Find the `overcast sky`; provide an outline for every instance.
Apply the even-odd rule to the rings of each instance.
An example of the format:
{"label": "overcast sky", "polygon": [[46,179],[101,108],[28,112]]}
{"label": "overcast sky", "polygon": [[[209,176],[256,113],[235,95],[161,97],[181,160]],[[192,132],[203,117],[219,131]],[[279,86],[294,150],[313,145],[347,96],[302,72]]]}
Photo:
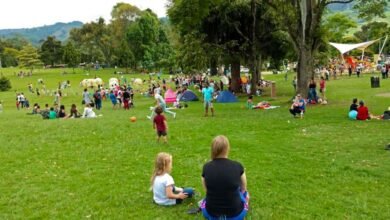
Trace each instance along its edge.
{"label": "overcast sky", "polygon": [[15,28],[28,28],[53,24],[57,22],[63,22],[80,21],[85,23],[87,22],[94,21],[100,17],[104,17],[108,22],[111,18],[110,14],[114,5],[119,2],[125,2],[138,7],[142,10],[149,8],[153,10],[159,17],[164,17],[166,14],[166,8],[167,0],[0,0],[0,29]]}

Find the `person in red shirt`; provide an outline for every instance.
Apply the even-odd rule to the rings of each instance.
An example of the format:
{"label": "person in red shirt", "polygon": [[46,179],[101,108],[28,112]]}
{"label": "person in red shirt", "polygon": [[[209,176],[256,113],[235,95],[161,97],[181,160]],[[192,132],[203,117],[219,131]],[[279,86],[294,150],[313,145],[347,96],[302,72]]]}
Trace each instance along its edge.
{"label": "person in red shirt", "polygon": [[321,76],[320,85],[320,92],[322,96],[322,98],[321,96],[322,100],[325,100],[326,99],[325,94],[326,89],[325,84],[326,83],[324,77]]}
{"label": "person in red shirt", "polygon": [[168,127],[166,119],[162,114],[163,110],[161,106],[159,106],[155,108],[155,111],[156,115],[153,120],[153,128],[156,129],[157,135],[157,143],[158,141],[159,143],[161,135],[162,136],[165,144],[166,142],[167,144],[167,131]]}
{"label": "person in red shirt", "polygon": [[368,109],[364,104],[364,101],[361,100],[359,103],[357,118],[355,119],[360,120],[364,120],[371,119]]}

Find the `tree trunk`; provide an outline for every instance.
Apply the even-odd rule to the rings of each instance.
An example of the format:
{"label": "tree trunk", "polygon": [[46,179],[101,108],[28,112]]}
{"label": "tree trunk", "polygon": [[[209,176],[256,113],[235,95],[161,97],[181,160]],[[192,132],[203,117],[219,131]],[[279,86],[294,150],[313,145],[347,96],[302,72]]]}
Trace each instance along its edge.
{"label": "tree trunk", "polygon": [[251,70],[252,74],[251,85],[251,94],[255,94],[256,92],[256,85],[258,81],[258,77],[257,73],[258,73],[257,69],[258,65],[256,54],[256,15],[257,9],[256,2],[255,0],[251,0],[251,10],[252,20],[252,24],[251,47]]}
{"label": "tree trunk", "polygon": [[234,92],[239,92],[241,91],[240,86],[240,60],[238,59],[236,60],[234,60],[231,65],[231,90]]}
{"label": "tree trunk", "polygon": [[213,56],[210,60],[210,74],[213,76],[217,75],[218,72],[217,67],[217,59],[214,57]]}
{"label": "tree trunk", "polygon": [[251,92],[252,94],[256,94],[257,86],[258,81],[259,83],[260,76],[260,72],[262,60],[262,56],[260,54],[258,60],[255,60],[255,71],[256,72],[252,73],[251,86]]}
{"label": "tree trunk", "polygon": [[297,68],[297,93],[300,93],[303,97],[307,97],[308,93],[308,83],[310,79],[313,74],[313,51],[312,51],[310,46],[306,45],[305,46],[301,46],[299,52]]}

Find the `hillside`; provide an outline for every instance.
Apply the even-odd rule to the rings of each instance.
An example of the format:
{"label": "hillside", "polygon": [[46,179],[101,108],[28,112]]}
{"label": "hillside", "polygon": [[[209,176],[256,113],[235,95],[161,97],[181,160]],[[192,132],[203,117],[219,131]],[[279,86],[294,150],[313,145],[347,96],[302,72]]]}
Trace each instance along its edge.
{"label": "hillside", "polygon": [[0,38],[11,38],[16,36],[25,38],[29,41],[34,45],[39,45],[41,40],[47,39],[47,36],[55,36],[58,40],[63,41],[67,39],[69,35],[70,30],[74,28],[79,28],[84,24],[78,21],[74,21],[69,23],[63,23],[59,22],[55,24],[32,28],[12,29],[6,29],[0,30]]}

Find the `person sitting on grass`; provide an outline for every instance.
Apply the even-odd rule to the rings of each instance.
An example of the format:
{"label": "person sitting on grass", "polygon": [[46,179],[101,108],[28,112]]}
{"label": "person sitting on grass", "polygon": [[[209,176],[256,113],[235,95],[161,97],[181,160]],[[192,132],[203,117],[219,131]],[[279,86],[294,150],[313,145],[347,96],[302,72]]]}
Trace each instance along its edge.
{"label": "person sitting on grass", "polygon": [[350,109],[348,110],[352,111],[353,111],[353,110],[357,112],[358,110],[358,103],[357,105],[358,100],[359,99],[355,98],[352,100],[352,104],[350,105]]}
{"label": "person sitting on grass", "polygon": [[66,117],[69,118],[80,118],[81,116],[81,115],[77,109],[76,105],[74,104],[71,105],[70,114]]}
{"label": "person sitting on grass", "polygon": [[166,119],[162,114],[163,110],[161,106],[159,106],[155,108],[155,111],[156,115],[153,120],[153,128],[156,130],[157,134],[157,143],[158,141],[159,143],[161,135],[162,136],[165,144],[166,142],[167,144],[167,133],[168,127]]}
{"label": "person sitting on grass", "polygon": [[244,167],[238,162],[228,159],[228,155],[230,150],[230,145],[228,140],[224,135],[219,135],[213,139],[211,146],[211,161],[207,163],[203,166],[202,177],[202,184],[206,192],[206,198],[201,201],[200,207],[204,217],[209,220],[225,219],[236,220],[241,220],[245,218],[249,207],[249,195],[247,191],[247,182]]}
{"label": "person sitting on grass", "polygon": [[92,105],[94,104],[87,103],[84,109],[84,111],[82,115],[82,118],[96,118],[96,114],[95,113],[93,110],[93,106]]}
{"label": "person sitting on grass", "polygon": [[157,156],[155,162],[155,167],[151,179],[151,185],[153,193],[153,200],[156,204],[161,205],[166,205],[164,206],[170,205],[181,204],[184,199],[192,197],[194,190],[191,188],[186,188],[176,187],[173,179],[170,173],[172,169],[172,155],[164,152],[160,152]]}
{"label": "person sitting on grass", "polygon": [[385,111],[384,112],[382,116],[382,119],[385,120],[390,120],[390,107],[387,107],[389,108]]}
{"label": "person sitting on grass", "polygon": [[358,111],[358,107],[357,102],[358,100],[359,99],[355,98],[352,100],[352,104],[350,105],[349,114],[348,112],[348,117],[351,119],[356,120],[357,115]]}
{"label": "person sitting on grass", "polygon": [[60,118],[66,118],[67,114],[66,116],[65,107],[64,105],[60,105],[60,108],[57,115],[59,119]]}
{"label": "person sitting on grass", "polygon": [[57,114],[52,106],[50,109],[48,118],[51,119],[56,119],[57,118]]}
{"label": "person sitting on grass", "polygon": [[305,101],[301,96],[299,93],[295,98],[294,101],[289,110],[291,114],[292,114],[295,118],[297,114],[300,114],[302,119],[303,115],[304,111],[305,113]]}
{"label": "person sitting on grass", "polygon": [[367,120],[371,119],[367,106],[365,106],[364,102],[362,99],[359,103],[358,111],[357,111],[358,113],[356,119],[359,120]]}
{"label": "person sitting on grass", "polygon": [[247,100],[247,107],[248,109],[252,109],[254,105],[253,102],[253,95],[250,95]]}

